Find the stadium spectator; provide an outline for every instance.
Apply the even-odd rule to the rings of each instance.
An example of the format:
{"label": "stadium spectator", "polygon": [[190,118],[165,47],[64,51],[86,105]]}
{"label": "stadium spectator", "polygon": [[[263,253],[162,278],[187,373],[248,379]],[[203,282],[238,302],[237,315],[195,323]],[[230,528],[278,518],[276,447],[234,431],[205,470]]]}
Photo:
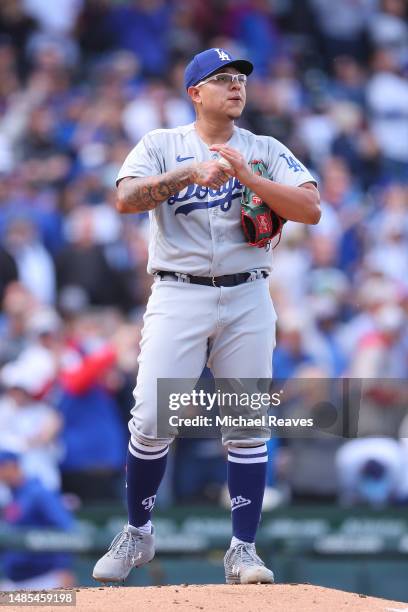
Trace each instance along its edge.
{"label": "stadium spectator", "polygon": [[55,302],[55,295],[56,285],[54,261],[39,237],[35,225],[28,219],[20,218],[16,217],[14,220],[10,221],[4,240],[6,247],[16,263],[18,274],[18,279],[32,294],[40,303],[51,304]]}
{"label": "stadium spectator", "polygon": [[333,74],[329,91],[333,101],[344,101],[354,103],[363,108],[365,103],[365,85],[367,76],[362,63],[357,61],[355,58],[347,55],[339,55],[333,63]]}
{"label": "stadium spectator", "polygon": [[179,95],[174,95],[172,91],[161,82],[153,82],[147,85],[145,89],[136,99],[131,101],[123,110],[123,125],[127,136],[131,142],[138,142],[149,130],[165,127],[170,128],[179,125],[191,122],[193,118],[191,107],[187,100],[181,99]]}
{"label": "stadium spectator", "polygon": [[403,489],[405,462],[401,445],[395,440],[383,438],[368,438],[364,439],[357,439],[345,442],[337,452],[336,457],[336,469],[339,486],[339,499],[340,503],[347,506],[359,504],[367,504],[377,509],[390,504],[400,503],[406,500],[406,493]]}
{"label": "stadium spectator", "polygon": [[[18,454],[3,447],[0,451],[0,483],[5,485],[9,488],[11,495],[9,503],[0,509],[0,517],[9,527],[18,530],[33,528],[42,530],[53,529],[69,532],[73,530],[75,525],[73,518],[64,506],[60,498],[57,494],[50,491],[37,479],[27,477],[21,468]],[[44,552],[18,551],[8,550],[0,555],[0,566],[6,579],[0,580],[0,590],[71,588],[75,585],[75,578],[72,569],[72,555],[60,552]]]}
{"label": "stadium spectator", "polygon": [[57,439],[62,427],[62,420],[57,411],[43,401],[36,400],[35,396],[40,389],[41,381],[38,377],[38,365],[26,359],[6,364],[0,372],[0,382],[6,389],[6,393],[0,401],[0,445],[6,446],[9,441],[16,444],[21,452],[21,467],[27,475],[38,478],[47,489],[54,490],[59,490],[61,482],[58,464],[60,459],[61,450]]}
{"label": "stadium spectator", "polygon": [[405,378],[408,373],[408,354],[405,340],[406,318],[404,311],[400,307],[388,305],[381,308],[374,317],[374,329],[363,335],[357,347],[350,369],[351,376],[363,378]]}
{"label": "stadium spectator", "polygon": [[23,0],[23,5],[26,13],[38,21],[43,30],[55,32],[59,34],[70,33],[74,28],[78,14],[83,5],[83,0],[60,0],[56,5],[51,5],[45,0]]}
{"label": "stadium spectator", "polygon": [[0,365],[16,359],[25,346],[27,341],[26,330],[27,319],[33,312],[38,305],[33,295],[19,282],[12,282],[6,286],[2,307],[2,315],[0,321]]}
{"label": "stadium spectator", "polygon": [[75,31],[78,42],[85,57],[89,57],[96,58],[98,55],[108,51],[113,47],[115,39],[115,33],[110,25],[109,0],[87,0],[83,3],[76,22]]}
{"label": "stadium spectator", "polygon": [[363,392],[362,399],[359,409],[359,436],[381,435],[396,437],[402,419],[406,412],[405,399],[397,390],[389,386],[388,379],[395,379],[398,388],[398,381],[406,380],[408,371],[408,348],[406,334],[406,316],[402,308],[395,305],[385,305],[375,313],[372,321],[373,327],[367,332],[362,334],[354,355],[350,368],[350,376],[363,379]]}
{"label": "stadium spectator", "polygon": [[170,26],[173,6],[164,0],[133,0],[129,2],[120,4],[111,8],[110,21],[111,30],[116,33],[116,47],[133,51],[140,61],[144,74],[150,76],[164,76],[169,64],[169,48],[168,33]]}
{"label": "stadium spectator", "polygon": [[271,63],[278,57],[280,48],[280,37],[274,16],[274,10],[266,0],[251,0],[248,2],[239,2],[229,3],[227,10],[223,17],[224,24],[223,33],[235,40],[240,45],[247,49],[247,52],[252,59],[258,73],[265,76]]}
{"label": "stadium spectator", "polygon": [[305,365],[314,363],[312,355],[304,339],[304,332],[307,325],[306,321],[299,312],[293,311],[287,311],[285,315],[281,316],[278,325],[278,337],[277,346],[273,355],[273,374],[276,379],[296,378],[300,369]]}
{"label": "stadium spectator", "polygon": [[372,45],[375,47],[385,48],[394,53],[397,58],[402,62],[406,61],[408,56],[408,35],[407,12],[407,6],[405,0],[382,0],[380,3],[380,10],[372,15],[369,25],[369,33]]}
{"label": "stadium spectator", "polygon": [[[117,336],[114,343],[105,340],[94,317],[79,317],[71,323],[71,330],[61,361],[59,379],[62,391],[57,406],[64,421],[62,436],[64,455],[61,463],[63,490],[78,495],[81,500],[105,500],[118,499],[123,478],[122,467],[126,450],[125,437],[125,428],[122,422],[120,411],[111,386],[117,384],[117,378],[114,374],[119,354],[123,355],[127,352],[128,360],[133,338],[129,331]],[[134,371],[136,364],[132,359],[130,366]]]}
{"label": "stadium spectator", "polygon": [[[126,310],[132,305],[132,295],[129,295],[129,288],[126,274],[119,270],[107,256],[107,250],[100,244],[96,242],[95,236],[97,219],[93,208],[83,206],[74,211],[70,220],[70,241],[60,252],[56,258],[57,285],[60,292],[68,287],[80,287],[85,293],[89,304],[96,306],[110,306],[117,305]],[[131,274],[131,271],[125,270],[125,272]]]}
{"label": "stadium spectator", "polygon": [[[378,142],[383,158],[383,180],[408,183],[408,115],[407,111],[408,105],[408,83],[401,71],[402,66],[398,62],[394,55],[388,50],[380,48],[374,54],[372,62],[373,73],[367,83],[366,93],[371,129]],[[383,96],[386,90],[387,95]]]}
{"label": "stadium spectator", "polygon": [[[341,434],[342,416],[342,388],[336,379],[327,378],[329,373],[327,369],[315,366],[312,362],[306,362],[297,368],[294,382],[285,382],[285,401],[277,409],[279,417],[283,417],[313,419],[313,428],[306,429],[307,434],[303,431],[295,431],[289,427],[281,432],[284,444],[280,450],[281,457],[278,461],[278,478],[289,488],[291,500],[296,503],[331,503],[336,499],[337,487],[335,476],[335,454],[342,442]],[[328,404],[328,398],[333,399],[333,404]]]}
{"label": "stadium spectator", "polygon": [[363,60],[368,53],[367,38],[367,30],[370,18],[374,14],[376,7],[376,0],[345,0],[341,4],[333,3],[329,0],[309,0],[314,12],[314,16],[318,24],[321,38],[323,56],[326,60],[328,67],[333,59],[341,55],[349,55]]}
{"label": "stadium spectator", "polygon": [[7,41],[13,46],[16,52],[18,60],[19,68],[21,72],[25,72],[28,62],[26,54],[27,46],[31,36],[38,30],[39,25],[36,19],[27,13],[23,4],[23,0],[6,0],[0,4],[0,33],[3,39],[3,43]]}

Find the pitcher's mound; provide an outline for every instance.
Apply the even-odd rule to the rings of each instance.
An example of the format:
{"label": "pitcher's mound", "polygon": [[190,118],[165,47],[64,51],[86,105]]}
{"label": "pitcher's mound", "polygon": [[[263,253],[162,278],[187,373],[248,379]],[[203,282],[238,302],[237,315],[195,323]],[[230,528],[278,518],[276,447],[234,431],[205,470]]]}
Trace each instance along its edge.
{"label": "pitcher's mound", "polygon": [[[278,584],[274,585],[181,585],[157,587],[99,587],[78,589],[76,593],[77,598],[76,611],[87,612],[105,612],[109,611],[120,612],[124,610],[158,610],[164,612],[189,612],[196,610],[202,610],[206,612],[229,612],[234,609],[244,612],[264,612],[271,610],[278,612],[408,612],[408,604],[365,596],[332,589],[300,584]],[[44,607],[30,606],[30,612],[44,612]],[[21,608],[7,607],[8,612],[21,612]],[[55,608],[46,606],[50,612]],[[61,611],[61,607],[54,609]]]}

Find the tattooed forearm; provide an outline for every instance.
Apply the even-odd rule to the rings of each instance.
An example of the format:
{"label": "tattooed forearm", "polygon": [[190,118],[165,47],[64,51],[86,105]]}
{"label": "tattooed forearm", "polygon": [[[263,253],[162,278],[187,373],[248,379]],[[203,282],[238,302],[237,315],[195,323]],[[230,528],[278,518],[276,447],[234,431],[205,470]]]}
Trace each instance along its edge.
{"label": "tattooed forearm", "polygon": [[117,207],[120,213],[137,213],[152,210],[165,200],[190,184],[194,181],[195,169],[190,166],[186,166],[179,169],[157,176],[142,178],[135,178],[127,177],[120,182],[118,188],[118,194]]}

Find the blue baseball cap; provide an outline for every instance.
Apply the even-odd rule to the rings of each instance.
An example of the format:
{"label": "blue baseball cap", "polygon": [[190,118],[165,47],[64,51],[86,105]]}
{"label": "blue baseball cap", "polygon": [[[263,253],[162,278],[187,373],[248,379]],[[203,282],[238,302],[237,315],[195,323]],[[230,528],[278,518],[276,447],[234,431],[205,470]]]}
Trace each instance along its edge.
{"label": "blue baseball cap", "polygon": [[18,453],[10,450],[0,450],[0,465],[4,463],[13,462],[18,462],[20,457]]}
{"label": "blue baseball cap", "polygon": [[184,77],[184,81],[186,89],[195,85],[221,68],[229,66],[235,67],[242,73],[248,75],[252,73],[253,69],[253,64],[247,60],[233,58],[226,50],[219,48],[211,48],[196,55],[186,67]]}

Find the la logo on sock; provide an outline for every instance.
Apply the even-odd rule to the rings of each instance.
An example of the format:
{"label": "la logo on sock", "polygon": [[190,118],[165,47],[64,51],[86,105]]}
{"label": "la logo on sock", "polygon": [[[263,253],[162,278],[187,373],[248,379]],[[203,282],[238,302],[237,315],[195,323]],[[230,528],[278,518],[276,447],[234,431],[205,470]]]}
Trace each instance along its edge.
{"label": "la logo on sock", "polygon": [[155,504],[156,496],[157,495],[153,495],[142,500],[142,504],[145,509],[145,510],[150,511],[152,510]]}
{"label": "la logo on sock", "polygon": [[239,495],[231,499],[231,511],[233,511],[239,508],[249,505],[252,501]]}

